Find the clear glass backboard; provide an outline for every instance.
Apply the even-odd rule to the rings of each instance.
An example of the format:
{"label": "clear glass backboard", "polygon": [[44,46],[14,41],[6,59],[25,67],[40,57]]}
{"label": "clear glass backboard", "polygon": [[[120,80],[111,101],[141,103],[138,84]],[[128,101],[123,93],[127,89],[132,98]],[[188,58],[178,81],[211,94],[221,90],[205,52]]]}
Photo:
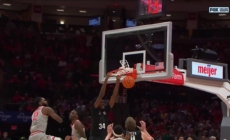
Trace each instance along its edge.
{"label": "clear glass backboard", "polygon": [[[172,22],[165,22],[163,23],[153,24],[133,27],[114,30],[106,31],[103,32],[102,41],[102,56],[101,60],[99,64],[99,82],[103,83],[105,79],[107,73],[120,67],[121,67],[120,60],[126,60],[130,68],[136,69],[138,74],[136,81],[146,81],[151,80],[164,79],[172,77],[173,71],[173,56],[171,52],[172,27]],[[115,83],[116,79],[115,77],[111,77],[107,83]],[[121,80],[125,77],[123,76]]]}

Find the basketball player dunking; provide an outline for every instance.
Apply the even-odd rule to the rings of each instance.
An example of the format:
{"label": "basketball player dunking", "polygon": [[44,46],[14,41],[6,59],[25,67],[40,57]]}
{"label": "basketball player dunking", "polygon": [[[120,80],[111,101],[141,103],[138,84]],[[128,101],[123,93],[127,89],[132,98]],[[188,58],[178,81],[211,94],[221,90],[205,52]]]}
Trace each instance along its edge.
{"label": "basketball player dunking", "polygon": [[83,112],[82,109],[77,109],[79,110],[72,110],[69,116],[70,120],[72,124],[71,125],[72,132],[71,133],[71,138],[70,136],[66,136],[65,139],[66,140],[86,140],[85,129],[84,125],[82,124],[84,117],[85,117]]}
{"label": "basketball player dunking", "polygon": [[55,113],[53,109],[49,107],[47,102],[44,98],[40,97],[37,97],[32,104],[33,106],[37,108],[33,113],[32,116],[32,123],[30,129],[30,133],[29,140],[60,140],[62,139],[54,136],[47,135],[45,134],[48,122],[48,118],[49,116],[55,120],[59,123],[62,123],[63,121],[63,119]]}
{"label": "basketball player dunking", "polygon": [[106,90],[107,82],[110,77],[110,75],[109,73],[106,77],[105,81],[102,86],[100,91],[99,95],[94,103],[94,104],[91,110],[91,124],[90,140],[105,140],[106,134],[107,136],[106,128],[108,124],[108,114],[111,109],[114,105],[118,94],[119,89],[120,81],[121,76],[117,76],[116,79],[117,79],[116,84],[111,97],[108,105],[105,105],[102,99],[103,99]]}
{"label": "basketball player dunking", "polygon": [[[130,133],[131,137],[130,135],[130,140],[154,140],[147,131],[146,128],[146,123],[144,121],[140,121],[141,126],[139,127],[140,126],[136,126],[136,122],[132,117],[128,117],[125,122],[125,126],[126,130],[125,134]],[[140,130],[136,130],[136,127],[140,128],[138,129]]]}

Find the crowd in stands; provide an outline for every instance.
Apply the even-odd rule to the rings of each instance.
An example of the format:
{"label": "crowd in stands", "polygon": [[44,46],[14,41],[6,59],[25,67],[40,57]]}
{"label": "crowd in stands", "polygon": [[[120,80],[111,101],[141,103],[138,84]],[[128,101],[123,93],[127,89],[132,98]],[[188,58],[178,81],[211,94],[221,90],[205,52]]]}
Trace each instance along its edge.
{"label": "crowd in stands", "polygon": [[[95,33],[91,33],[72,36],[64,35],[60,37],[53,34],[39,34],[37,24],[33,23],[27,24],[20,22],[15,23],[10,20],[1,20],[0,35],[1,50],[0,55],[2,60],[4,60],[4,69],[5,87],[4,91],[8,93],[4,96],[8,99],[4,109],[25,112],[32,112],[34,108],[30,106],[29,102],[37,96],[46,97],[50,104],[59,115],[64,117],[68,125],[68,114],[72,108],[82,108],[89,117],[85,123],[88,135],[90,128],[90,108],[92,104],[91,100],[98,95],[100,88],[97,77],[92,77],[92,73],[98,72],[98,65],[101,55],[101,38]],[[170,86],[167,89],[162,85],[151,83],[137,83],[135,87],[128,91],[128,101],[130,104],[130,113],[137,121],[142,120],[146,121],[149,133],[157,140],[162,140],[177,139],[181,136],[187,137],[192,134],[196,135],[200,140],[206,140],[211,136],[215,136],[219,139],[220,125],[222,117],[219,100],[213,100],[205,94],[190,89],[187,93],[191,92],[194,96],[182,95],[175,89],[178,87]],[[201,47],[216,50],[220,56],[220,62],[229,63],[230,42],[225,39],[220,41],[208,41],[196,43],[179,42],[173,42],[173,51],[176,65],[179,58],[184,58],[188,57],[190,52],[188,50],[192,48],[197,44]],[[209,31],[218,36],[222,37],[222,34],[215,34],[219,31]],[[180,38],[184,38],[181,36],[186,36],[183,31],[182,35],[176,34]],[[112,91],[113,85],[109,85],[108,91]],[[114,118],[112,117],[113,113],[111,113],[110,121],[112,122]],[[106,98],[110,97],[110,93],[108,92]],[[197,99],[201,99],[195,103],[193,101]],[[58,130],[53,133],[57,133]]]}

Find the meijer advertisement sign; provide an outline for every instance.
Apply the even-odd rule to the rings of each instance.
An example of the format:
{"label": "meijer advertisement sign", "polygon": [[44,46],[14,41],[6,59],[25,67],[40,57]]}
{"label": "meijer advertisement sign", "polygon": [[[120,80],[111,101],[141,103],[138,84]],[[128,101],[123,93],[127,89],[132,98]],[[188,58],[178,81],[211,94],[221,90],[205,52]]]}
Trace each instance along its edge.
{"label": "meijer advertisement sign", "polygon": [[207,80],[222,81],[228,81],[228,68],[227,64],[220,63],[216,62],[210,62],[201,60],[193,59],[187,59],[187,76],[190,77],[203,79]]}
{"label": "meijer advertisement sign", "polygon": [[223,79],[223,66],[212,65],[210,64],[196,62],[192,62],[192,74],[194,75],[208,77],[214,78]]}

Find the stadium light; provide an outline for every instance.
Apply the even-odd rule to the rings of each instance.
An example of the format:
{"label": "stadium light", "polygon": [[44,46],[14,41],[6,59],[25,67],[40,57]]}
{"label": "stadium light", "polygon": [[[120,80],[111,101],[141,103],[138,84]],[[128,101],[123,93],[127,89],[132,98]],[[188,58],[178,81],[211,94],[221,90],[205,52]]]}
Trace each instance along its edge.
{"label": "stadium light", "polygon": [[62,24],[65,24],[65,22],[66,21],[62,20],[61,19],[60,24],[64,25]]}
{"label": "stadium light", "polygon": [[58,12],[64,12],[64,9],[57,9]]}
{"label": "stadium light", "polygon": [[226,14],[219,14],[219,16],[226,16]]}
{"label": "stadium light", "polygon": [[82,10],[78,11],[81,13],[86,13],[86,11]]}
{"label": "stadium light", "polygon": [[3,3],[4,6],[11,6],[11,4],[9,3]]}

